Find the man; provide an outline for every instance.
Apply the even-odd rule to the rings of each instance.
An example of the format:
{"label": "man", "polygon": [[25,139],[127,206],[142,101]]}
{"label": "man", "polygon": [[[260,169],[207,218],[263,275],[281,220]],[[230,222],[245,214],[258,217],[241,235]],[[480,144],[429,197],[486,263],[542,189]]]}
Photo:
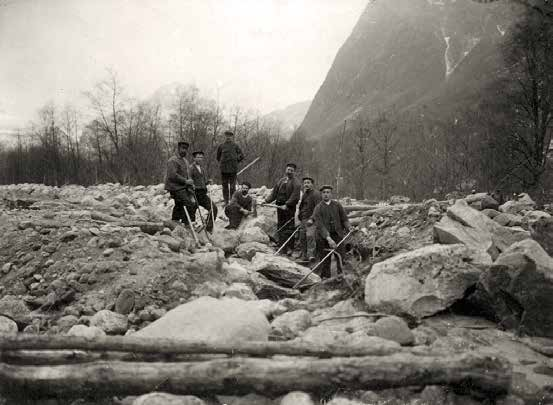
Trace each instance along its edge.
{"label": "man", "polygon": [[206,230],[211,233],[213,229],[213,224],[214,220],[217,216],[217,207],[212,202],[208,195],[207,184],[209,183],[205,173],[205,169],[202,166],[204,155],[204,151],[197,151],[193,153],[193,163],[190,168],[190,173],[191,177],[194,182],[196,200],[198,205],[202,207],[208,211],[208,215],[206,219]]}
{"label": "man", "polygon": [[255,202],[252,197],[248,194],[251,187],[251,183],[244,181],[241,186],[241,189],[234,193],[230,202],[225,208],[225,213],[229,220],[229,224],[224,228],[229,229],[237,229],[239,226],[243,217],[247,217],[255,211]]}
{"label": "man", "polygon": [[234,141],[234,133],[230,131],[224,132],[225,138],[225,142],[218,146],[216,159],[220,164],[223,192],[224,203],[227,205],[231,196],[233,196],[235,192],[235,186],[239,163],[244,159],[243,153],[239,147]]}
{"label": "man", "polygon": [[300,261],[313,261],[315,258],[315,230],[313,226],[313,222],[312,215],[316,206],[321,200],[320,193],[316,190],[314,190],[314,179],[310,177],[306,177],[302,178],[304,191],[299,206],[299,210],[298,219],[301,221],[299,234],[300,252]]}
{"label": "man", "polygon": [[165,183],[165,188],[170,194],[175,203],[172,214],[172,220],[188,225],[188,222],[185,211],[185,206],[190,216],[194,214],[196,207],[196,202],[194,196],[194,183],[190,176],[189,165],[186,156],[189,146],[188,142],[180,141],[177,145],[177,154],[168,159]]}
{"label": "man", "polygon": [[294,218],[296,209],[300,196],[301,185],[295,177],[295,173],[297,166],[293,163],[289,163],[286,167],[285,176],[279,180],[273,188],[269,197],[265,199],[264,203],[271,203],[276,200],[277,210],[277,227],[279,231],[278,237],[279,241],[279,246],[283,248],[283,253],[290,254],[295,242],[291,239],[283,246],[294,232],[295,226]]}
{"label": "man", "polygon": [[[322,200],[315,208],[312,216],[316,226],[316,247],[319,260],[323,259],[331,249],[335,249],[343,257],[345,250],[343,244],[338,247],[336,246],[350,230],[350,226],[349,221],[344,209],[340,203],[331,199],[333,186],[325,185],[320,188]],[[319,275],[323,278],[330,278],[331,274],[330,268],[331,260],[330,255],[319,267]]]}

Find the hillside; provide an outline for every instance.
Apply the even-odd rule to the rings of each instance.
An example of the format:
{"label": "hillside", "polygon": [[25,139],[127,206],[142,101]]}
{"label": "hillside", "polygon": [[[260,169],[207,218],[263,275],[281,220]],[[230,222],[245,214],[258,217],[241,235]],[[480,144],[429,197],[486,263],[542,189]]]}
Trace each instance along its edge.
{"label": "hillside", "polygon": [[265,115],[263,118],[269,120],[277,122],[282,125],[282,129],[286,135],[290,135],[301,123],[304,119],[311,104],[311,100],[306,100],[308,101],[299,102],[278,110],[273,111]]}
{"label": "hillside", "polygon": [[502,68],[500,48],[510,27],[520,11],[517,6],[502,2],[485,4],[466,1],[400,0],[370,2],[349,37],[340,49],[301,126],[309,137],[318,137],[331,133],[347,118],[360,111],[377,112],[394,106],[400,110],[425,105],[444,113],[474,101],[486,85],[492,82]]}

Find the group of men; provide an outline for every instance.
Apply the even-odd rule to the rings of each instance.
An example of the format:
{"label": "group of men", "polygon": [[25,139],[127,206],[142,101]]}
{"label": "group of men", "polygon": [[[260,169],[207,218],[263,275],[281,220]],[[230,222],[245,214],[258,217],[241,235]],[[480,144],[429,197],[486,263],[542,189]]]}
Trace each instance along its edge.
{"label": "group of men", "polygon": [[[300,261],[314,263],[319,258],[318,273],[324,278],[330,277],[330,258],[329,252],[334,251],[341,257],[344,252],[344,246],[341,242],[350,230],[350,225],[344,209],[340,203],[332,199],[332,186],[324,185],[317,192],[313,177],[306,176],[302,179],[303,185],[295,178],[297,167],[293,162],[286,165],[285,176],[274,185],[271,193],[262,203],[276,206],[279,250],[284,254],[291,255],[294,247],[294,234],[299,231],[300,255],[296,258]],[[196,151],[192,153],[193,161],[189,164],[187,157],[189,142],[178,142],[176,155],[168,159],[165,187],[174,201],[172,220],[191,227],[196,218],[196,211],[201,205],[208,213],[204,222],[206,231],[212,232],[215,219],[218,211],[209,194],[207,187],[209,182],[202,164],[204,157],[204,151]],[[234,134],[230,131],[225,131],[225,141],[217,148],[217,160],[220,164],[225,212],[229,220],[228,229],[237,229],[243,218],[256,213],[256,202],[249,193],[252,184],[243,181],[239,190],[235,191],[239,164],[244,158],[242,151],[234,141]],[[300,222],[297,229],[294,216],[299,208],[298,218]]]}

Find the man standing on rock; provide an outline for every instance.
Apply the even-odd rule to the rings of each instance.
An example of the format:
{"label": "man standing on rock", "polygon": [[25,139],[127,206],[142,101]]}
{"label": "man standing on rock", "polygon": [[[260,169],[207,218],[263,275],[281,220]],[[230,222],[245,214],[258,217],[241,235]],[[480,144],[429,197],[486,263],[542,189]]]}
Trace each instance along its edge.
{"label": "man standing on rock", "polygon": [[171,197],[174,201],[174,206],[172,214],[172,220],[188,225],[188,222],[185,211],[185,206],[190,216],[194,214],[196,207],[196,201],[194,197],[194,182],[190,177],[189,164],[186,158],[186,155],[189,147],[189,143],[184,141],[179,141],[177,147],[177,154],[169,158],[167,165],[167,169],[165,183],[165,190],[169,191]]}
{"label": "man standing on rock", "polygon": [[217,160],[220,164],[222,183],[222,191],[225,205],[229,204],[229,199],[234,195],[238,169],[238,165],[244,158],[243,154],[239,146],[234,141],[234,133],[231,131],[225,131],[225,141],[218,147],[216,156]]}
{"label": "man standing on rock", "polygon": [[300,261],[313,261],[315,258],[315,229],[313,225],[314,222],[312,216],[315,208],[321,200],[320,193],[316,190],[314,190],[314,179],[310,177],[305,177],[302,179],[303,183],[303,195],[300,201],[298,219],[301,221],[299,234],[300,254]]}
{"label": "man standing on rock", "polygon": [[212,233],[214,220],[217,216],[217,207],[212,202],[208,195],[207,185],[208,181],[205,173],[205,169],[201,166],[204,156],[204,151],[197,151],[193,153],[193,163],[190,168],[190,175],[194,182],[196,200],[198,205],[202,207],[208,211],[208,215],[206,219],[206,230]]}
{"label": "man standing on rock", "polygon": [[[345,253],[345,249],[343,244],[337,247],[337,245],[350,230],[350,224],[346,213],[342,205],[337,201],[331,199],[333,187],[329,185],[323,185],[320,189],[322,200],[315,208],[312,217],[315,223],[316,229],[316,248],[319,260],[323,260],[330,250],[335,249],[343,257]],[[331,262],[330,255],[319,267],[319,273],[322,278],[331,278],[330,266]]]}
{"label": "man standing on rock", "polygon": [[251,187],[251,183],[244,181],[241,186],[241,189],[234,193],[230,202],[225,208],[225,213],[229,220],[229,224],[224,229],[237,229],[239,226],[243,217],[249,216],[255,209],[255,200],[248,194]]}
{"label": "man standing on rock", "polygon": [[[296,209],[300,196],[300,192],[301,186],[299,182],[295,177],[297,166],[293,163],[288,163],[285,172],[286,176],[280,179],[273,188],[269,197],[265,199],[264,203],[270,203],[276,200],[277,210],[277,227],[279,231],[278,237],[279,241],[279,246],[284,249],[284,253],[290,254],[294,246],[293,238],[290,238],[294,232],[295,226],[294,218]],[[283,246],[290,237],[287,246]]]}

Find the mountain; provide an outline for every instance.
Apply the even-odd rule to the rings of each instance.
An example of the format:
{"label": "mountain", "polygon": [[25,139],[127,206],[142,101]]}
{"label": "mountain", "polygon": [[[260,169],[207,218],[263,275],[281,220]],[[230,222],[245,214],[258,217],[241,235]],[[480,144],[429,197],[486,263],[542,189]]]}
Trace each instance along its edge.
{"label": "mountain", "polygon": [[311,100],[299,102],[278,110],[269,113],[263,116],[264,119],[280,123],[286,136],[291,135],[295,129],[297,129],[304,119],[311,104]]}
{"label": "mountain", "polygon": [[500,49],[507,37],[507,32],[524,8],[514,4],[502,2],[481,3],[465,0],[373,0],[367,6],[349,37],[339,50],[327,75],[316,95],[300,127],[308,137],[317,138],[334,133],[340,128],[344,120],[361,113],[373,114],[393,107],[400,110],[425,106],[434,110],[439,114],[445,114],[477,100],[482,89],[492,82],[503,69],[503,62]]}

